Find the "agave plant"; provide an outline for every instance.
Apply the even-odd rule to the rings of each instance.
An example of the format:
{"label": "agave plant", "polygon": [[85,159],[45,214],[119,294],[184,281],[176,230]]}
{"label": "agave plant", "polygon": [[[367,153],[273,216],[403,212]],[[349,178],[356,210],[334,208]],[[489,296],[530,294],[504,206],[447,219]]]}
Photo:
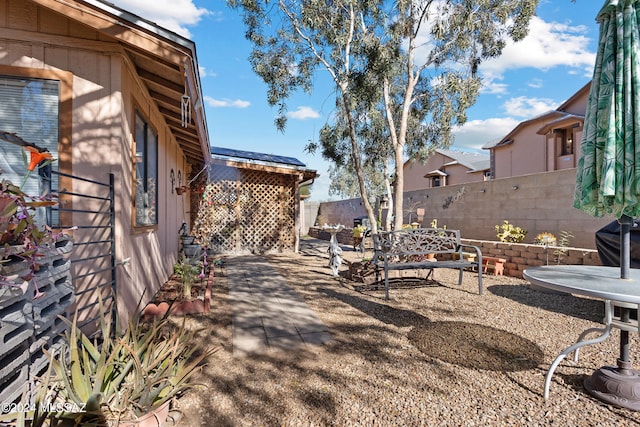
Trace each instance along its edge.
{"label": "agave plant", "polygon": [[78,414],[75,421],[98,415],[107,420],[132,420],[156,409],[195,385],[193,379],[207,357],[218,349],[204,348],[196,338],[198,331],[187,329],[184,325],[174,326],[166,317],[145,323],[136,318],[130,321],[122,336],[113,336],[110,323],[100,317],[100,335],[92,340],[80,330],[76,313],[73,320],[63,319],[69,327],[66,337],[66,344],[58,354],[44,351],[49,359],[51,370],[51,390],[57,399],[74,404],[84,409],[84,413]]}

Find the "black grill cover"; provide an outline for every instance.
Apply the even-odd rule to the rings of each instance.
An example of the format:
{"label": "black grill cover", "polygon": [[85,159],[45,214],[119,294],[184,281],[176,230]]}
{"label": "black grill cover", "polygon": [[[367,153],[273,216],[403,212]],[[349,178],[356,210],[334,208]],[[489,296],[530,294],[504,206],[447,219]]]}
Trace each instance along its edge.
{"label": "black grill cover", "polygon": [[[609,266],[620,267],[620,223],[616,220],[603,227],[595,233],[596,246],[601,261],[604,266]],[[640,219],[637,218],[633,220],[630,231],[630,268],[640,268]]]}

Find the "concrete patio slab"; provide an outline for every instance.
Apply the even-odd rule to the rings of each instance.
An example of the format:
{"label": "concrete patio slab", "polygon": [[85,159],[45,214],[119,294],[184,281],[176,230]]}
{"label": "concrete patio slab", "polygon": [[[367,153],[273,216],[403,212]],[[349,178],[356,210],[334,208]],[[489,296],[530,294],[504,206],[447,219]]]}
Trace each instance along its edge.
{"label": "concrete patio slab", "polygon": [[238,256],[226,258],[225,263],[228,279],[230,299],[233,313],[233,357],[244,357],[252,353],[258,353],[273,350],[290,350],[307,345],[323,345],[331,342],[332,338],[327,327],[294,290],[288,286],[285,280],[266,259],[258,256]]}

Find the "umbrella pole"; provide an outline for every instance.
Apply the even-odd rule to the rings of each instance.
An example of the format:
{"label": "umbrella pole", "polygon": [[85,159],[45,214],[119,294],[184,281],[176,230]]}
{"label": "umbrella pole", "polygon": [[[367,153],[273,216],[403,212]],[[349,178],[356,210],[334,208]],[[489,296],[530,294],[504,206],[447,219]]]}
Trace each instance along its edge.
{"label": "umbrella pole", "polygon": [[618,220],[620,226],[620,266],[621,270],[620,277],[622,279],[629,279],[630,273],[630,231],[633,220],[627,215],[622,215]]}
{"label": "umbrella pole", "polygon": [[[629,356],[629,332],[622,329],[620,339],[620,356],[617,361],[617,367],[607,366],[600,368],[584,381],[584,385],[588,392],[607,403],[637,411],[640,411],[640,372],[633,369]],[[630,231],[632,223],[632,218],[623,214],[618,220],[620,227],[620,280],[630,279]],[[628,323],[630,319],[630,307],[620,306],[620,317],[622,322]]]}
{"label": "umbrella pole", "polygon": [[[618,221],[620,225],[620,266],[621,270],[620,275],[620,279],[629,279],[630,273],[630,231],[633,219],[626,215],[622,215]],[[628,331],[621,330],[620,351],[620,357],[618,360],[618,366],[622,374],[631,374],[631,369],[629,355],[629,344]],[[629,315],[630,309],[625,307],[621,307],[621,321],[625,322],[629,322]]]}

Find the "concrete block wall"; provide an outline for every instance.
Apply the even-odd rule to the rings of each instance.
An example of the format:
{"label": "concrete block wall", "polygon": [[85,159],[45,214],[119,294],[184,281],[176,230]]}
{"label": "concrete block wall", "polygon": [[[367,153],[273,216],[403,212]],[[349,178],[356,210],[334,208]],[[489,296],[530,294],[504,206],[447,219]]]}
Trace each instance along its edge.
{"label": "concrete block wall", "polygon": [[[523,272],[526,268],[545,265],[553,265],[558,264],[558,256],[560,257],[559,263],[562,265],[602,265],[597,250],[570,247],[562,248],[552,246],[546,247],[534,244],[510,243],[504,243],[496,241],[485,241],[479,240],[461,239],[463,243],[479,247],[483,256],[502,258],[506,259],[504,270],[504,274],[509,276],[523,278]],[[560,250],[565,251],[560,255],[557,254]]]}
{"label": "concrete block wall", "polygon": [[[532,243],[539,233],[549,232],[558,237],[562,231],[571,232],[575,237],[570,241],[570,245],[582,248],[595,249],[595,232],[615,218],[595,218],[573,207],[576,169],[566,169],[558,171],[485,181],[411,191],[404,194],[404,222],[409,223],[417,220],[416,210],[421,207],[426,211],[421,225],[427,227],[434,218],[438,220],[438,226],[459,230],[464,238],[483,240],[496,240],[495,226],[502,224],[505,219],[510,223],[528,230],[526,243]],[[348,227],[353,225],[353,218],[366,214],[359,198],[339,201],[320,203],[319,214],[331,224],[343,224]]]}
{"label": "concrete block wall", "polygon": [[[36,377],[42,374],[46,369],[48,361],[42,350],[43,346],[49,351],[57,351],[62,347],[63,341],[62,333],[66,327],[63,321],[57,315],[64,315],[75,299],[70,270],[70,254],[73,246],[71,240],[61,240],[53,247],[43,252],[43,256],[37,259],[40,267],[26,288],[0,286],[0,403],[26,403],[23,399],[23,392],[31,402],[35,394],[34,382]],[[24,277],[25,261],[16,260],[0,266],[3,275],[16,274]],[[33,300],[36,288],[44,295]]]}

